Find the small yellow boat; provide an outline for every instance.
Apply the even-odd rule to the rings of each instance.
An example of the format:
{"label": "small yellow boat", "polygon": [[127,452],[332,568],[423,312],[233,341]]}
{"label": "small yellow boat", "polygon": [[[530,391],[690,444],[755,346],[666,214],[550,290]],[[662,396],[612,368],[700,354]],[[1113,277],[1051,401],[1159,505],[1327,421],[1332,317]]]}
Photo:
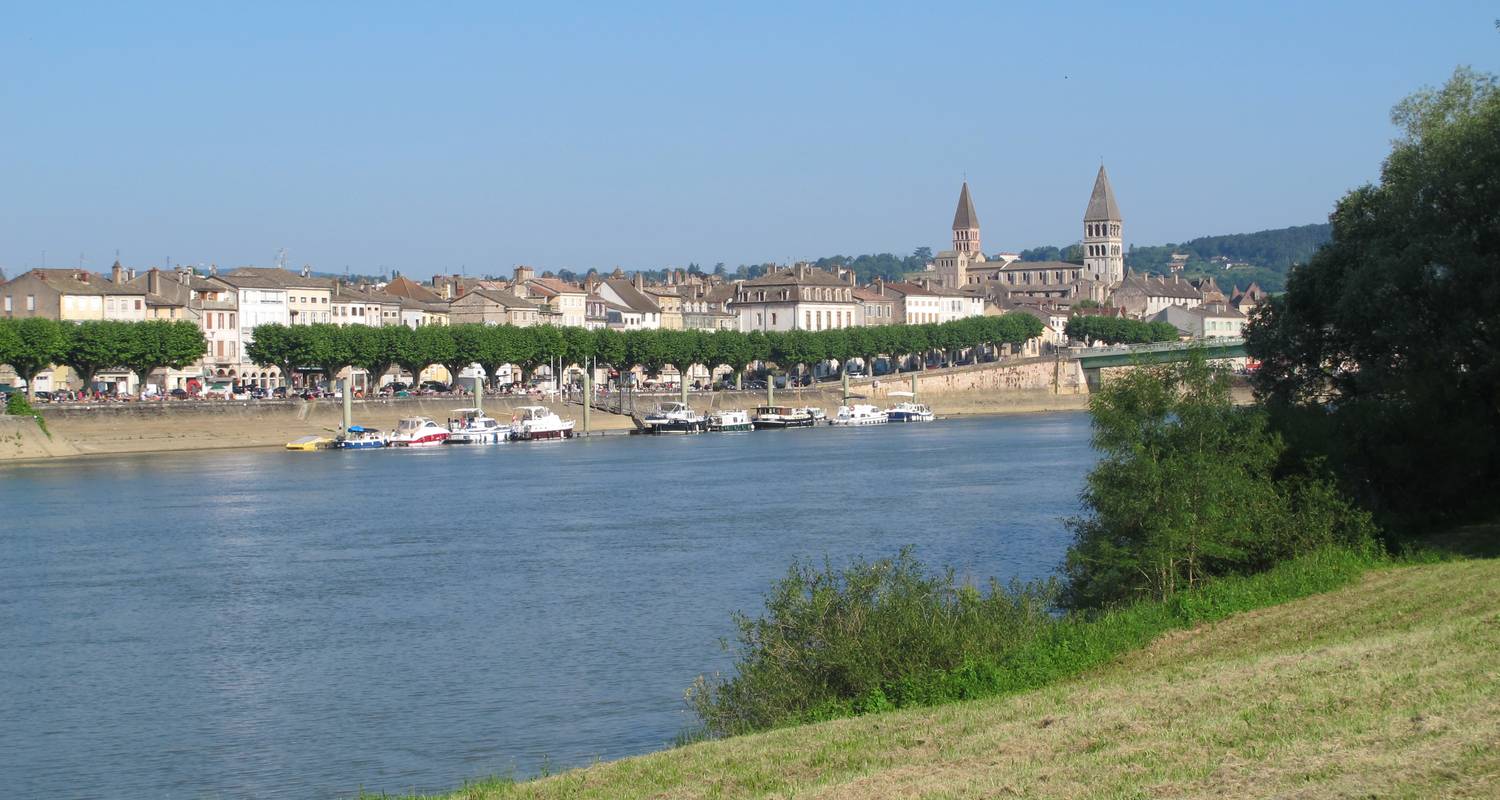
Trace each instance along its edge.
{"label": "small yellow boat", "polygon": [[332,440],[322,436],[316,435],[310,435],[297,438],[285,445],[285,449],[296,451],[310,451],[329,448],[332,444]]}

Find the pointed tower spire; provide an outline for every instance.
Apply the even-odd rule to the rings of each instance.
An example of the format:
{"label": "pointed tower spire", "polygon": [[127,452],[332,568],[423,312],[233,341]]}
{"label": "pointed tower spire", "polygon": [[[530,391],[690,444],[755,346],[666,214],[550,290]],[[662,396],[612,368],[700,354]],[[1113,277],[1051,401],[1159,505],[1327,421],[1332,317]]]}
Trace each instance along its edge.
{"label": "pointed tower spire", "polygon": [[1117,221],[1122,219],[1105,167],[1101,163],[1085,215],[1085,221]]}
{"label": "pointed tower spire", "polygon": [[965,181],[962,186],[953,224],[953,230],[977,229],[979,225],[978,217],[973,204],[967,182]]}
{"label": "pointed tower spire", "polygon": [[1101,163],[1083,221],[1085,229],[1083,242],[1085,270],[1092,280],[1111,286],[1120,283],[1125,278],[1123,236],[1123,220],[1105,169]]}
{"label": "pointed tower spire", "polygon": [[967,181],[964,181],[955,214],[953,225],[953,248],[956,252],[971,255],[980,254],[980,229],[979,222],[970,193]]}

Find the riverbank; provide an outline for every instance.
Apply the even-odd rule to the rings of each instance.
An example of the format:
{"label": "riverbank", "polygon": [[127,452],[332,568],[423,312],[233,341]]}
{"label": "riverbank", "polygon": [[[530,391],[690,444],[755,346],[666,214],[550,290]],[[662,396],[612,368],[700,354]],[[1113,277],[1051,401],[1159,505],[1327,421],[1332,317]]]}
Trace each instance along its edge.
{"label": "riverbank", "polygon": [[716,741],[599,765],[519,784],[502,781],[479,783],[446,797],[455,800],[495,798],[1045,796],[1062,798],[1108,796],[1482,797],[1492,790],[1500,759],[1492,744],[1500,735],[1500,692],[1492,656],[1500,644],[1500,561],[1489,559],[1372,570],[1346,588],[1169,634],[1079,679],[1023,694],[835,721]]}
{"label": "riverbank", "polygon": [[[49,436],[42,433],[30,418],[6,418],[0,437],[0,460],[48,459],[73,456],[278,447],[299,436],[336,433],[342,421],[342,406],[338,400],[169,402],[92,405],[57,404],[40,408]],[[941,417],[1085,410],[1088,404],[1086,394],[1055,394],[1045,389],[973,389],[944,390],[921,396]],[[453,409],[472,404],[471,398],[430,397],[354,401],[354,423],[389,430],[403,417],[426,416],[441,421],[451,416]],[[624,433],[635,427],[629,413],[645,414],[661,402],[677,400],[677,395],[636,395],[620,414],[596,408],[590,416],[593,432]],[[748,409],[766,402],[765,392],[690,393],[689,404],[704,413],[719,409]],[[577,420],[582,431],[582,405],[521,398],[486,398],[484,409],[500,420],[509,419],[519,405],[545,405],[563,417]],[[832,412],[842,401],[842,388],[836,385],[774,392],[777,403],[821,406]],[[880,387],[863,387],[873,403],[895,402],[888,394],[905,385],[889,383]]]}

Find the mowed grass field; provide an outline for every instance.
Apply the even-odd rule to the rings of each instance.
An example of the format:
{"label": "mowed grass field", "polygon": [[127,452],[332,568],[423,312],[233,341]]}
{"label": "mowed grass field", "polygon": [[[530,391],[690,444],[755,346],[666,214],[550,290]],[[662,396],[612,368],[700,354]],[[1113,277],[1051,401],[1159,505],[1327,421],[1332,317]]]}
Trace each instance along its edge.
{"label": "mowed grass field", "polygon": [[452,800],[503,798],[927,798],[992,797],[1118,798],[1280,797],[1303,798],[1500,798],[1500,561],[1490,559],[1372,570],[1351,587],[1169,634],[1095,672],[1031,693],[836,721],[699,744],[519,783],[480,782],[446,796]]}

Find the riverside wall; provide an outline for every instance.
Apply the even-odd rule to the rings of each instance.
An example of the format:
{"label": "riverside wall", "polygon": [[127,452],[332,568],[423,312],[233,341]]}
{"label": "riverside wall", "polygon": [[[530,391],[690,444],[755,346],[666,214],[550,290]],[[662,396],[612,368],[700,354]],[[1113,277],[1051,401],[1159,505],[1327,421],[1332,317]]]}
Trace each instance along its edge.
{"label": "riverside wall", "polygon": [[[341,400],[150,402],[91,405],[56,404],[40,409],[51,436],[44,435],[33,420],[0,416],[0,459],[8,460],[87,455],[277,446],[309,433],[332,435],[342,423]],[[877,405],[889,405],[899,400],[890,393],[911,391],[914,375],[919,400],[930,404],[940,416],[1073,410],[1086,408],[1089,390],[1077,362],[1038,358],[850,380],[850,391]],[[390,430],[400,418],[421,415],[444,422],[454,409],[473,403],[467,398],[422,397],[353,401],[354,423]],[[623,432],[635,428],[630,414],[644,415],[661,402],[680,399],[676,394],[633,395],[618,414],[597,408],[591,415],[592,431]],[[777,389],[774,396],[780,404],[820,406],[832,414],[844,397],[841,381],[833,381],[806,388]],[[765,390],[690,393],[689,404],[704,413],[720,409],[750,409],[766,401]],[[521,405],[547,405],[560,415],[582,423],[582,406],[525,399],[487,398],[483,407],[492,415],[505,421]],[[610,397],[604,400],[611,410],[620,406],[620,398]]]}

